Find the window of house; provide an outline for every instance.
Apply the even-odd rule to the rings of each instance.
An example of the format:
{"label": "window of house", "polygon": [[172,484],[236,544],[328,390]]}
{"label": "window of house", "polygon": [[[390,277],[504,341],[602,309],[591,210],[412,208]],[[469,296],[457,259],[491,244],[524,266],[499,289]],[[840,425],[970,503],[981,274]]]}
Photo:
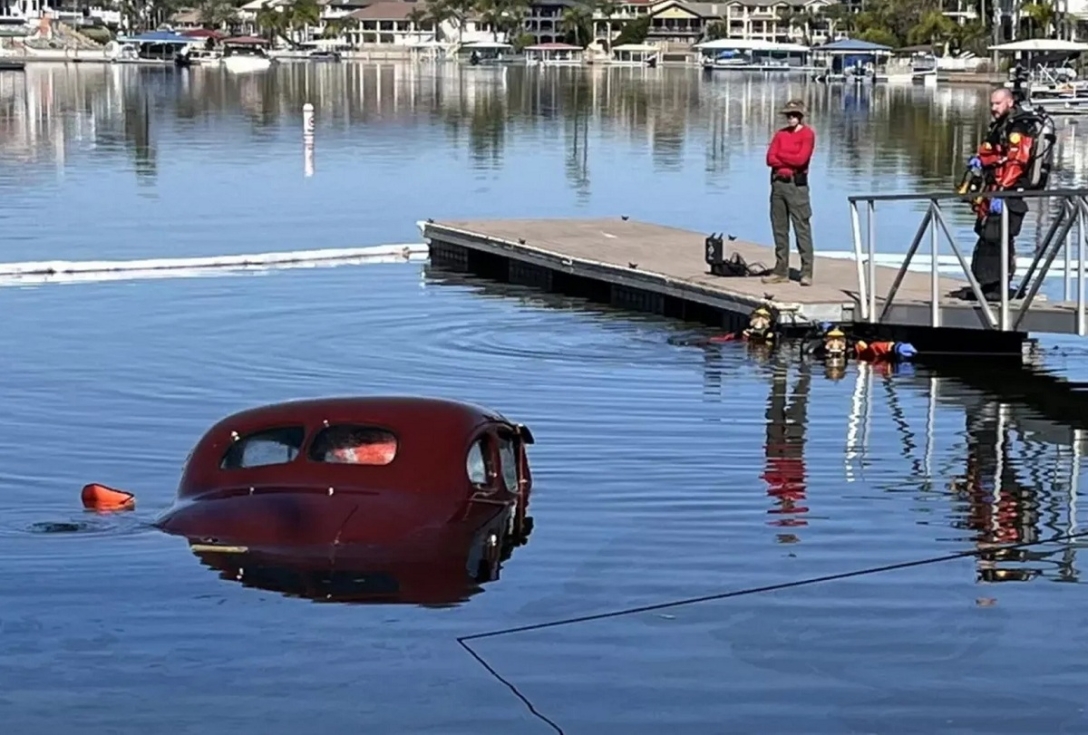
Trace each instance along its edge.
{"label": "window of house", "polygon": [[335,424],[322,429],[314,439],[308,454],[310,460],[318,462],[378,466],[387,465],[393,461],[397,453],[398,445],[397,437],[390,431],[377,427],[355,424]]}
{"label": "window of house", "polygon": [[306,432],[304,426],[290,426],[263,430],[252,433],[233,442],[224,455],[220,464],[221,469],[230,470],[289,463],[297,457],[305,437]]}

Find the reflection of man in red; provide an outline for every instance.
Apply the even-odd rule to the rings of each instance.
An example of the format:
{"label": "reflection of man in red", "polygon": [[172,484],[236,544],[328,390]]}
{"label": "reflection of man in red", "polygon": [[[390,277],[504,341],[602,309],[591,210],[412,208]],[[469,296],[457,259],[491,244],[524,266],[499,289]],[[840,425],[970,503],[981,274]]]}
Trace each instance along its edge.
{"label": "reflection of man in red", "polygon": [[[811,377],[809,365],[801,362],[793,392],[787,403],[787,385],[788,365],[780,362],[775,365],[771,393],[768,402],[765,453],[765,469],[761,477],[768,485],[767,493],[777,501],[769,513],[783,516],[771,521],[771,525],[786,527],[804,526],[808,524],[801,516],[809,511],[805,503],[805,467],[803,455],[808,397]],[[784,541],[797,541],[790,533],[779,538]]]}
{"label": "reflection of man in red", "polygon": [[1036,490],[1022,485],[1016,471],[1016,463],[1009,450],[1010,433],[1002,426],[997,414],[1001,409],[1000,404],[991,401],[967,410],[967,459],[966,476],[955,481],[954,487],[958,495],[967,501],[967,515],[964,525],[974,531],[976,547],[982,551],[978,558],[978,576],[980,580],[996,582],[1029,579],[1037,575],[1037,571],[1021,568],[998,568],[1001,562],[1016,564],[1032,560],[1032,553],[1028,549],[1005,550],[992,547],[1003,545],[1038,541],[1038,504]]}

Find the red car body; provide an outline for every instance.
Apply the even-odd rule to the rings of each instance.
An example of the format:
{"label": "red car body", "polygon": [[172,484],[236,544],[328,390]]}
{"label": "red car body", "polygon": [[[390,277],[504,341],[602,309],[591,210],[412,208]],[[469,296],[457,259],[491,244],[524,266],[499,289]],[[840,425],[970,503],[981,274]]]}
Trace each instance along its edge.
{"label": "red car body", "polygon": [[352,397],[294,401],[238,412],[218,422],[198,441],[185,466],[174,505],[154,522],[163,532],[186,537],[197,556],[227,577],[251,585],[315,599],[385,601],[445,604],[465,599],[483,582],[497,577],[500,562],[528,538],[533,523],[526,511],[532,483],[526,448],[534,440],[529,429],[485,408],[453,400],[413,397]]}

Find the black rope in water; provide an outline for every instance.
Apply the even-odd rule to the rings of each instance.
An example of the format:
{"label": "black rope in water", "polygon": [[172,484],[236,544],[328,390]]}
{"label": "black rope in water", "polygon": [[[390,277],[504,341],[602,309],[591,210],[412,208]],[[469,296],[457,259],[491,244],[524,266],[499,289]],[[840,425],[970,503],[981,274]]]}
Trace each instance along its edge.
{"label": "black rope in water", "polygon": [[940,556],[902,562],[774,584],[706,595],[612,611],[502,629],[457,637],[456,641],[497,680],[509,688],[526,706],[531,714],[547,724],[559,735],[566,735],[561,727],[537,710],[528,698],[520,692],[516,686],[500,674],[477,652],[469,645],[470,641],[618,617],[767,592],[779,591],[874,574],[970,558],[985,553],[1009,551],[1069,541],[1088,536],[1088,530],[1072,534],[1065,534],[1037,541],[998,545],[985,549],[976,549]]}

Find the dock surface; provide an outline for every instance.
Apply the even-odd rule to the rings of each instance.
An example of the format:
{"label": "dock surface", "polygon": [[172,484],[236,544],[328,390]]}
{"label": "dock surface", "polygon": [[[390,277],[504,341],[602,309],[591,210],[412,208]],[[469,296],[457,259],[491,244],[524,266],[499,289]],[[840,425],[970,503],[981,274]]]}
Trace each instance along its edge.
{"label": "dock surface", "polygon": [[[752,308],[770,302],[818,320],[841,321],[859,308],[856,262],[839,258],[816,256],[813,285],[804,288],[796,280],[783,284],[764,284],[761,277],[714,276],[710,272],[704,256],[706,234],[661,225],[617,218],[584,220],[546,219],[432,222],[423,227],[427,239],[453,240],[456,245],[504,247],[507,255],[550,267],[557,264],[572,269],[580,265],[602,267],[627,281],[652,281],[683,288]],[[737,252],[750,267],[771,269],[774,264],[773,248],[738,239],[731,241],[724,242],[725,257]],[[908,271],[896,301],[929,301],[930,292],[929,274]],[[886,293],[895,277],[898,269],[886,266],[877,267],[877,284]],[[941,287],[946,293],[967,283],[944,277]],[[791,269],[800,269],[799,257],[796,252],[791,253]]]}
{"label": "dock surface", "polygon": [[[844,323],[861,321],[856,260],[820,256],[818,241],[813,285],[804,288],[796,280],[783,284],[765,284],[759,276],[717,276],[710,273],[705,258],[705,233],[617,217],[594,219],[536,219],[429,221],[420,223],[423,236],[431,245],[432,257],[454,256],[457,250],[486,254],[554,273],[562,273],[745,314],[760,305],[773,305],[781,316],[796,323],[828,321]],[[930,272],[907,271],[889,312],[887,323],[927,329],[932,323]],[[938,282],[940,326],[974,330],[987,329],[975,303],[946,296],[968,284],[966,280],[941,276]],[[1048,303],[1039,296],[1021,326],[1022,331],[1074,332],[1075,304]],[[773,248],[739,239],[724,241],[725,258],[737,252],[751,268],[772,268],[774,263]],[[876,266],[877,315],[899,271],[895,266]],[[800,266],[796,251],[791,252],[791,268],[795,273]],[[1010,313],[1018,308],[1019,302],[1010,302]]]}

